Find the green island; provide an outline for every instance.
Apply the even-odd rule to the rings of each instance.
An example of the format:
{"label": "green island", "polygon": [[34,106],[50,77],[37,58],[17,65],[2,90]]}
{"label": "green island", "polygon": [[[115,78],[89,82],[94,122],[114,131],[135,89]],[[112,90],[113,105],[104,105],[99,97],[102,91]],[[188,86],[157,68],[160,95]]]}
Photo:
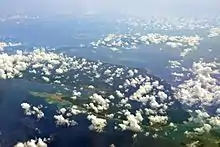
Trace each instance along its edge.
{"label": "green island", "polygon": [[48,102],[50,104],[57,104],[59,106],[68,106],[68,105],[70,106],[71,104],[72,103],[64,98],[65,96],[63,94],[59,93],[51,93],[41,92],[43,93],[39,92],[35,92],[31,91],[30,93],[32,96],[42,98],[46,100],[46,102]]}

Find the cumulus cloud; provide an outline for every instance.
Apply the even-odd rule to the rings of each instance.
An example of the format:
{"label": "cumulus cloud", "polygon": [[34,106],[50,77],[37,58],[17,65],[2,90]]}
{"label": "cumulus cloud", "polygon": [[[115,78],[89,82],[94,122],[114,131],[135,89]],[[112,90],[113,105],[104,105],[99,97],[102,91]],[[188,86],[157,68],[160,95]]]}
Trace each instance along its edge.
{"label": "cumulus cloud", "polygon": [[140,100],[140,97],[141,99],[143,95],[147,94],[151,91],[153,87],[150,82],[146,81],[148,82],[146,82],[141,85],[140,85],[139,89],[135,92],[134,91],[133,95],[130,96],[130,99],[136,100]]}
{"label": "cumulus cloud", "polygon": [[26,115],[34,115],[35,116],[39,119],[43,118],[44,116],[44,114],[42,110],[40,110],[41,106],[36,107],[34,106],[29,105],[31,104],[26,103],[22,103],[21,106],[24,110]]}
{"label": "cumulus cloud", "polygon": [[149,116],[148,119],[150,120],[150,124],[152,125],[157,124],[166,124],[168,120],[168,117],[166,116]]}
{"label": "cumulus cloud", "polygon": [[87,119],[91,121],[92,124],[89,126],[90,131],[91,130],[93,130],[97,132],[103,132],[103,130],[106,126],[107,125],[107,121],[105,119],[99,118],[93,115],[89,115],[88,114]]}
{"label": "cumulus cloud", "polygon": [[[109,103],[110,101],[106,98],[104,98],[100,95],[96,93],[93,94],[93,95],[89,97],[92,101],[94,103],[89,103],[91,104],[87,105],[87,107],[92,109],[96,112],[106,110],[109,108]],[[97,104],[96,106],[93,104]]]}
{"label": "cumulus cloud", "polygon": [[219,74],[220,73],[218,69],[219,65],[215,62],[211,63],[207,63],[200,61],[198,62],[194,62],[191,70],[192,74],[192,78],[186,81],[179,85],[179,89],[176,96],[180,101],[187,105],[192,105],[200,103],[205,106],[209,106],[213,104],[216,100],[218,103],[220,87],[218,83],[218,80],[211,75],[215,74]]}
{"label": "cumulus cloud", "polygon": [[158,96],[162,102],[166,100],[168,97],[166,93],[162,91],[159,91],[158,94]]}
{"label": "cumulus cloud", "polygon": [[79,124],[77,122],[73,120],[69,120],[68,118],[64,118],[64,116],[62,115],[54,115],[54,119],[55,119],[57,125],[64,126],[73,126]]}
{"label": "cumulus cloud", "polygon": [[142,130],[142,129],[140,125],[143,120],[143,118],[140,112],[141,111],[136,111],[136,115],[131,114],[128,110],[125,114],[127,119],[128,120],[124,120],[123,123],[120,123],[119,126],[122,130],[130,130],[136,132],[141,132]]}
{"label": "cumulus cloud", "polygon": [[[197,35],[193,36],[172,36],[164,35],[156,33],[149,33],[149,34],[141,36],[140,34],[129,35],[127,34],[109,34],[105,37],[100,39],[97,41],[91,43],[92,46],[96,48],[99,46],[104,47],[111,48],[109,49],[116,48],[136,49],[138,45],[142,44],[148,46],[146,45],[157,44],[163,44],[168,46],[172,48],[179,48],[184,49],[183,52],[182,54],[181,52],[181,56],[184,56],[188,54],[193,49],[197,49],[195,48],[199,45],[202,38]],[[131,71],[128,72],[131,74]]]}
{"label": "cumulus cloud", "polygon": [[19,142],[15,145],[13,146],[16,147],[47,147],[47,143],[45,142],[40,138],[36,139],[38,140],[34,140],[32,139],[26,142]]}
{"label": "cumulus cloud", "polygon": [[42,79],[47,82],[51,81],[50,80],[48,77],[42,76]]}
{"label": "cumulus cloud", "polygon": [[209,119],[209,123],[215,127],[220,127],[220,117],[216,116],[217,117],[212,117]]}
{"label": "cumulus cloud", "polygon": [[194,131],[199,134],[204,134],[202,133],[208,132],[209,133],[212,128],[212,126],[208,124],[204,124],[202,127],[198,128],[194,128]]}

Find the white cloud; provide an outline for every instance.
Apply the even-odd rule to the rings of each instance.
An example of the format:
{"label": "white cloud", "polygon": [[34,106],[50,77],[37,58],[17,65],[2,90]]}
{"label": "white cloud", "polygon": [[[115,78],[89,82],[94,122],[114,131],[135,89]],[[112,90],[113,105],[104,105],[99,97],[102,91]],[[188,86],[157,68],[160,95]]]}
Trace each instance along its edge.
{"label": "white cloud", "polygon": [[91,121],[92,124],[89,126],[90,131],[91,130],[93,130],[97,132],[103,132],[103,130],[106,126],[107,125],[107,121],[105,119],[99,118],[93,115],[89,115],[88,114],[87,119]]}
{"label": "white cloud", "polygon": [[29,110],[31,106],[29,105],[31,104],[26,103],[22,103],[21,106],[24,110]]}
{"label": "white cloud", "polygon": [[[99,110],[104,111],[102,110],[107,110],[109,107],[109,100],[105,98],[104,98],[100,95],[99,95],[96,93],[93,94],[93,95],[89,97],[92,101],[93,103],[90,103],[88,106],[94,110],[96,111],[94,112],[98,112]],[[97,104],[97,106],[94,105],[94,103]]]}
{"label": "white cloud", "polygon": [[42,78],[44,81],[49,82],[51,80],[47,77],[43,76]]}
{"label": "white cloud", "polygon": [[45,142],[40,138],[39,138],[35,140],[32,139],[28,141],[23,143],[22,142],[18,142],[15,146],[14,144],[14,147],[47,147],[47,143]]}
{"label": "white cloud", "polygon": [[166,124],[168,120],[168,117],[166,116],[152,116],[152,115],[147,118],[150,120],[150,124],[152,125],[157,124]]}
{"label": "white cloud", "polygon": [[61,74],[63,73],[63,70],[61,68],[57,68],[59,69],[56,69],[56,73]]}
{"label": "white cloud", "polygon": [[198,128],[194,128],[194,131],[197,133],[202,134],[206,132],[208,132],[209,133],[212,128],[212,126],[208,124],[204,124],[202,127]]}
{"label": "white cloud", "polygon": [[124,96],[124,95],[121,91],[117,90],[116,89],[116,94],[119,98],[123,98]]}
{"label": "white cloud", "polygon": [[209,119],[209,123],[215,127],[220,127],[220,117],[216,116],[217,117],[212,117]]}
{"label": "white cloud", "polygon": [[120,123],[119,126],[122,130],[130,130],[136,132],[141,132],[142,130],[141,126],[140,125],[143,120],[143,118],[139,110],[138,112],[137,110],[136,115],[130,114],[130,113],[128,110],[125,114],[127,119],[126,121],[123,121],[123,123]]}
{"label": "white cloud", "polygon": [[207,63],[200,61],[198,63],[194,62],[191,70],[192,76],[193,77],[179,85],[176,96],[181,102],[189,106],[200,103],[204,106],[210,106],[215,101],[219,102],[218,101],[220,95],[218,94],[220,90],[220,86],[218,84],[218,80],[211,75],[216,74],[220,74],[220,71],[218,70],[219,66],[218,63],[212,62],[214,63]]}
{"label": "white cloud", "polygon": [[21,106],[24,110],[25,111],[25,115],[33,115],[37,117],[39,119],[43,118],[44,116],[44,114],[42,110],[40,110],[41,106],[37,107],[29,105],[31,104],[26,103],[22,103]]}
{"label": "white cloud", "polygon": [[59,111],[62,115],[66,113],[67,109],[66,111],[66,108],[61,108]]}
{"label": "white cloud", "polygon": [[141,36],[141,34],[128,35],[126,34],[109,34],[105,37],[100,39],[95,42],[92,42],[91,45],[96,48],[97,46],[106,47],[112,49],[116,48],[118,49],[122,48],[131,49],[136,49],[138,45],[162,44],[164,44],[171,47],[172,48],[179,48],[184,49],[184,53],[180,54],[183,56],[185,56],[191,50],[183,48],[195,48],[199,45],[202,38],[197,35],[193,36],[172,36],[164,35],[156,33],[149,33],[149,34]]}
{"label": "white cloud", "polygon": [[168,98],[167,94],[165,92],[161,91],[159,91],[158,94],[158,96],[162,102]]}
{"label": "white cloud", "polygon": [[54,119],[55,119],[57,125],[66,126],[76,125],[77,123],[75,121],[71,121],[68,119],[63,117],[63,115],[54,115]]}

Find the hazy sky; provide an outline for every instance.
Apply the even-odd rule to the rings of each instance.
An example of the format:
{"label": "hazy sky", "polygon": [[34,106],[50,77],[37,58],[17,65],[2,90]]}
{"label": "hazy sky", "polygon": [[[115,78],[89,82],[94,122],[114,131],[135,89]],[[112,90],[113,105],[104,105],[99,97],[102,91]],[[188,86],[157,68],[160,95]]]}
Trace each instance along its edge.
{"label": "hazy sky", "polygon": [[32,14],[38,15],[51,14],[60,14],[65,13],[80,14],[92,12],[103,13],[126,13],[143,16],[151,14],[176,14],[180,13],[193,14],[202,14],[215,13],[220,12],[220,0],[0,0],[0,15],[11,14],[15,13]]}

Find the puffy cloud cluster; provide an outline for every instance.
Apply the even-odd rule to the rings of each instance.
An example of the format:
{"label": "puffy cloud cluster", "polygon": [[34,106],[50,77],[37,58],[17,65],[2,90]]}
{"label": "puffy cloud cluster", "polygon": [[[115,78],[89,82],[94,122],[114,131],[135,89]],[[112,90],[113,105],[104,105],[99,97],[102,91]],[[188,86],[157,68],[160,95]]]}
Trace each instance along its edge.
{"label": "puffy cloud cluster", "polygon": [[149,116],[148,118],[149,120],[151,125],[158,124],[167,124],[168,118],[167,116]]}
{"label": "puffy cloud cluster", "polygon": [[56,120],[56,124],[59,125],[65,125],[69,126],[70,124],[69,120],[63,117],[63,115],[54,115],[54,119]]}
{"label": "puffy cloud cluster", "polygon": [[[14,54],[1,53],[0,56],[0,78],[4,79],[9,78],[22,77],[24,71],[34,75],[32,76],[37,76],[41,75],[43,80],[47,82],[51,81],[50,80],[49,78],[51,74],[56,75],[55,78],[54,83],[61,84],[60,82],[61,74],[63,74],[71,70],[81,69],[82,70],[89,71],[87,66],[83,66],[87,64],[90,65],[89,69],[91,69],[94,63],[89,63],[84,59],[78,59],[75,57],[69,57],[65,56],[62,54],[57,54],[52,52],[48,52],[43,49],[36,49],[32,52],[26,52],[18,51]],[[100,64],[95,65],[98,67],[99,65]],[[77,73],[75,76],[76,76],[77,79]]]}
{"label": "puffy cloud cluster", "polygon": [[43,118],[44,116],[44,114],[42,110],[41,111],[42,106],[34,107],[36,106],[31,106],[30,104],[26,103],[22,103],[21,106],[24,110],[26,115],[33,115],[37,117],[39,119]]}
{"label": "puffy cloud cluster", "polygon": [[125,113],[127,120],[124,120],[123,123],[120,123],[119,126],[122,130],[130,130],[136,132],[140,132],[142,131],[141,124],[142,120],[143,122],[143,118],[140,111],[136,111],[136,115],[131,114],[129,111],[126,111]]}
{"label": "puffy cloud cluster", "polygon": [[[82,110],[80,110],[78,108],[78,106],[74,105],[72,105],[72,108],[71,106],[70,111],[71,115],[76,115],[81,114],[86,112]],[[68,114],[68,113],[67,112],[67,114]],[[69,115],[70,117],[70,114]]]}
{"label": "puffy cloud cluster", "polygon": [[212,128],[212,126],[208,124],[204,124],[202,127],[198,128],[194,128],[194,131],[197,133],[202,134],[206,132],[210,132],[210,131]]}
{"label": "puffy cloud cluster", "polygon": [[121,91],[117,90],[116,89],[116,94],[119,98],[123,98],[124,96],[124,95]]}
{"label": "puffy cloud cluster", "polygon": [[130,96],[130,99],[143,101],[143,96],[147,94],[152,90],[153,86],[152,84],[151,86],[151,83],[147,81],[148,82],[144,82],[142,85],[141,84],[139,88],[136,92],[132,93],[134,94]]}
{"label": "puffy cloud cluster", "polygon": [[216,117],[212,117],[209,119],[209,123],[215,127],[220,127],[220,117],[218,116],[214,116]]}
{"label": "puffy cloud cluster", "polygon": [[[149,107],[145,109],[147,115],[160,113],[161,114],[165,114],[167,107],[168,109],[167,102],[164,102],[168,100],[168,95],[162,90],[164,90],[164,86],[159,83],[159,81],[150,81],[150,80],[147,76],[146,79],[144,77],[143,79],[141,83],[142,83],[137,89],[137,90],[133,92],[129,98],[129,99],[134,100],[140,102],[144,105],[148,104]],[[153,91],[157,90],[158,91],[157,93],[153,92]]]}
{"label": "puffy cloud cluster", "polygon": [[196,147],[200,145],[200,142],[198,141],[194,141],[191,143],[186,144],[187,147]]}
{"label": "puffy cloud cluster", "polygon": [[40,138],[36,139],[38,140],[34,140],[32,139],[26,142],[19,142],[15,145],[13,146],[16,147],[47,147],[47,143]]}
{"label": "puffy cloud cluster", "polygon": [[169,62],[170,66],[170,68],[174,69],[177,68],[181,68],[182,64],[181,62],[172,60],[167,61]]}
{"label": "puffy cloud cluster", "polygon": [[[24,71],[27,67],[27,63],[23,62],[24,61],[19,61],[19,60],[21,56],[17,55],[19,56],[13,56],[13,57],[6,54],[1,54],[0,57],[0,78],[4,79],[9,78],[13,78],[13,77],[22,75],[21,72],[22,71]],[[16,64],[16,65],[14,64],[15,62]]]}
{"label": "puffy cloud cluster", "polygon": [[50,80],[48,77],[42,76],[42,78],[45,82],[49,82]]}
{"label": "puffy cloud cluster", "polygon": [[176,94],[176,98],[180,100],[183,103],[189,106],[196,105],[194,104],[199,104],[205,106],[210,106],[214,104],[219,104],[220,94],[220,87],[218,83],[218,79],[216,79],[214,75],[219,75],[220,73],[219,68],[220,70],[219,64],[215,62],[211,63],[207,63],[200,61],[198,63],[194,62],[191,70],[192,74],[191,78],[190,79],[185,81],[177,87],[179,88]]}
{"label": "puffy cloud cluster", "polygon": [[220,115],[220,108],[217,108],[216,110],[216,114],[219,115]]}
{"label": "puffy cloud cluster", "polygon": [[137,87],[139,85],[143,84],[143,82],[147,82],[151,79],[147,76],[139,75],[134,77],[133,77],[129,79],[125,79],[125,80],[124,84],[123,84],[125,88],[132,86],[133,87]]}
{"label": "puffy cloud cluster", "polygon": [[30,112],[31,105],[27,103],[22,103],[21,106],[25,111],[27,113],[29,110]]}
{"label": "puffy cloud cluster", "polygon": [[135,74],[135,73],[139,72],[136,70],[132,71],[134,70],[128,70],[128,75],[129,77],[133,77]]}
{"label": "puffy cloud cluster", "polygon": [[[156,44],[164,44],[171,47],[172,48],[196,48],[198,44],[199,45],[202,38],[197,35],[193,36],[173,36],[163,35],[156,33],[152,33],[145,35],[141,36],[140,34],[131,35],[125,34],[126,35],[118,34],[120,35],[114,34],[110,34],[106,36],[106,37],[95,42],[92,42],[91,45],[96,48],[97,47],[99,46],[113,48],[135,48],[139,45],[141,44],[145,45]],[[182,56],[189,52],[189,49],[185,49],[183,54]]]}
{"label": "puffy cloud cluster", "polygon": [[97,132],[103,132],[103,130],[106,126],[107,125],[107,121],[105,119],[99,118],[94,115],[89,115],[88,114],[87,119],[91,121],[92,124],[89,126],[90,131],[91,130],[93,130]]}
{"label": "puffy cloud cluster", "polygon": [[58,112],[60,114],[54,115],[54,120],[55,118],[56,125],[63,126],[74,126],[78,124],[75,120],[71,119],[73,118],[71,117],[76,115],[85,113],[85,111],[81,110],[79,110],[77,105],[73,105],[69,108],[60,108]]}
{"label": "puffy cloud cluster", "polygon": [[65,117],[61,114],[59,115],[54,115],[54,118],[57,125],[64,126],[72,126],[77,125],[77,122],[73,120],[67,119],[69,118],[63,118]]}
{"label": "puffy cloud cluster", "polygon": [[197,109],[199,110],[195,110],[193,111],[191,110],[192,115],[189,119],[189,122],[192,122],[200,125],[202,127],[196,128],[194,130],[195,132],[200,133],[208,132],[213,128],[219,128],[220,126],[220,117],[215,115],[212,114],[214,113],[210,113],[210,112],[203,109],[204,110],[201,110]]}
{"label": "puffy cloud cluster", "polygon": [[107,110],[109,107],[109,103],[110,101],[106,98],[104,98],[100,95],[96,93],[93,94],[93,95],[89,97],[92,101],[92,102],[86,105],[86,107],[93,110],[97,113],[100,111]]}
{"label": "puffy cloud cluster", "polygon": [[158,96],[162,102],[166,100],[167,100],[168,96],[165,92],[161,91],[159,91],[158,94]]}
{"label": "puffy cloud cluster", "polygon": [[9,55],[6,53],[4,53],[0,54],[0,61],[1,65],[0,70],[0,77],[4,79],[9,78],[13,78],[17,76],[22,76],[22,72],[26,70],[30,66],[34,67],[32,68],[42,67],[42,64],[39,63],[43,61],[41,60],[45,60],[48,59],[43,56],[39,56],[39,54],[42,52],[39,50],[37,50],[32,53],[28,54],[23,54],[23,52],[18,50],[16,54]]}
{"label": "puffy cloud cluster", "polygon": [[207,119],[211,118],[210,117],[210,116],[206,111],[197,109],[197,111],[196,109],[194,113],[196,114],[194,115],[188,119],[190,120],[188,121],[191,121],[198,124],[202,124],[206,123]]}

